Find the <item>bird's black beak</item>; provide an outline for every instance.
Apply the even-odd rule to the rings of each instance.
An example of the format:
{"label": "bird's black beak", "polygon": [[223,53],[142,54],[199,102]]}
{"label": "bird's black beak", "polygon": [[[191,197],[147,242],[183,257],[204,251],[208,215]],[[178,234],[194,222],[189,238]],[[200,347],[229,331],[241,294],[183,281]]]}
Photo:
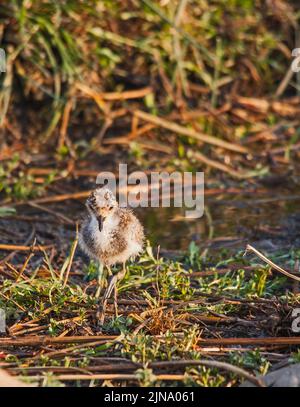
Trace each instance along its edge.
{"label": "bird's black beak", "polygon": [[97,218],[99,230],[101,232],[103,228],[103,224],[104,218],[100,215],[98,215]]}

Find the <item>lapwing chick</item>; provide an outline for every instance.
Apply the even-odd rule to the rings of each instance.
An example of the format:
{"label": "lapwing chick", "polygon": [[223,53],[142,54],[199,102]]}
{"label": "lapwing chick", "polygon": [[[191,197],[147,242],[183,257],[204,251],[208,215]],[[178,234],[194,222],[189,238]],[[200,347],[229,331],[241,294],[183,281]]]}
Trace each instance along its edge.
{"label": "lapwing chick", "polygon": [[[98,314],[100,324],[103,325],[107,302],[114,291],[114,305],[116,316],[118,315],[117,300],[117,282],[126,276],[126,260],[133,259],[143,250],[144,238],[144,234],[143,227],[137,218],[130,209],[119,207],[117,200],[111,191],[105,187],[98,187],[91,193],[86,202],[86,205],[88,213],[82,223],[79,235],[79,244],[83,251],[92,259],[96,260],[99,266],[98,271],[98,284],[96,296],[99,300],[103,285],[105,268],[107,269],[109,276],[109,280],[104,294],[99,303],[99,309]],[[113,274],[111,267],[117,264],[122,264],[122,270]]]}

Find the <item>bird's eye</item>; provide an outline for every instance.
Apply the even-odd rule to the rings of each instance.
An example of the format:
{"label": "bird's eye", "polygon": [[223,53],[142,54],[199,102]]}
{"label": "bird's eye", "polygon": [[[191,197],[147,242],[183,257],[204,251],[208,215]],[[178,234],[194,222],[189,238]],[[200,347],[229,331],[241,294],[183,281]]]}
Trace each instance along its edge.
{"label": "bird's eye", "polygon": [[112,210],[113,208],[113,206],[111,206],[110,205],[109,210]]}

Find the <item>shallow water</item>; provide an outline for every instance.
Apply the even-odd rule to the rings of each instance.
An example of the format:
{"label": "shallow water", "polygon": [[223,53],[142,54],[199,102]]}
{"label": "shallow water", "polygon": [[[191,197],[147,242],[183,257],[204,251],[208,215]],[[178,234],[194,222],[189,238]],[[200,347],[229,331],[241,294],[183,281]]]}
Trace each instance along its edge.
{"label": "shallow water", "polygon": [[[137,210],[138,215],[145,225],[146,233],[153,245],[159,245],[163,248],[171,250],[185,250],[192,240],[201,246],[211,244],[220,247],[244,247],[247,241],[265,240],[272,247],[275,241],[283,239],[285,244],[297,243],[298,235],[300,236],[300,193],[297,195],[298,190],[268,189],[263,193],[257,194],[240,194],[236,195],[224,194],[213,197],[208,197],[205,202],[209,216],[205,215],[198,219],[186,219],[182,208],[145,208]],[[213,227],[213,238],[208,241],[209,233]]]}

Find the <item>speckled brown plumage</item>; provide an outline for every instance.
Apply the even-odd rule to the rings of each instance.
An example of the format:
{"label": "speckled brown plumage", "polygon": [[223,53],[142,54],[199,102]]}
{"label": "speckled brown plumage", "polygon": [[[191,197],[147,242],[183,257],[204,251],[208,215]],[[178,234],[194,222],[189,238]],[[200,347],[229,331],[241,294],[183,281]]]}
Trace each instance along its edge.
{"label": "speckled brown plumage", "polygon": [[[142,225],[130,209],[124,208],[119,208],[117,203],[110,190],[99,188],[92,192],[87,201],[87,206],[89,213],[82,223],[80,235],[80,246],[89,256],[109,266],[119,263],[124,263],[128,258],[136,256],[142,249],[144,241],[144,234]],[[103,226],[103,230],[99,231],[99,217],[103,218],[100,222]]]}
{"label": "speckled brown plumage", "polygon": [[[95,296],[99,299],[102,286],[103,266],[107,266],[108,271],[110,274],[110,280],[104,294],[98,315],[100,326],[104,321],[105,311],[108,299],[114,290],[114,301],[116,314],[117,316],[117,281],[123,278],[126,272],[125,262],[130,258],[134,258],[142,251],[144,242],[144,234],[142,225],[130,209],[124,208],[120,208],[114,196],[110,190],[106,188],[96,188],[90,195],[86,202],[88,213],[81,226],[79,237],[79,243],[83,251],[91,258],[95,259],[99,262],[98,277],[98,288]],[[118,263],[123,263],[123,269],[113,276],[110,267]]]}

